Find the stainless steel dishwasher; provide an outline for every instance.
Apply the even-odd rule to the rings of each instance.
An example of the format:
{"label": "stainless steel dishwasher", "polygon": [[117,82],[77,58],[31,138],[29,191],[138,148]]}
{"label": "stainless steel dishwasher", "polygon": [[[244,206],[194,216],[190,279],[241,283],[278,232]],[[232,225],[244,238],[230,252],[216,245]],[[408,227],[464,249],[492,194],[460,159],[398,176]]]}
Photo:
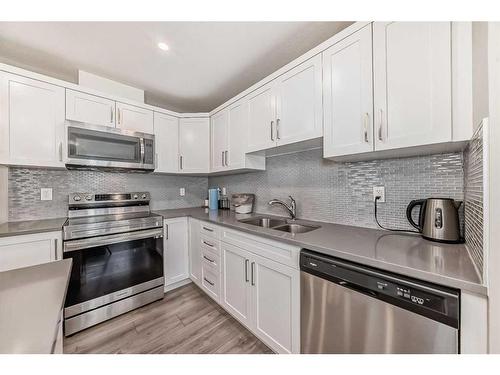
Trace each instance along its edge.
{"label": "stainless steel dishwasher", "polygon": [[301,353],[459,353],[459,316],[460,296],[459,291],[378,270],[306,250],[302,250],[300,257],[301,277]]}

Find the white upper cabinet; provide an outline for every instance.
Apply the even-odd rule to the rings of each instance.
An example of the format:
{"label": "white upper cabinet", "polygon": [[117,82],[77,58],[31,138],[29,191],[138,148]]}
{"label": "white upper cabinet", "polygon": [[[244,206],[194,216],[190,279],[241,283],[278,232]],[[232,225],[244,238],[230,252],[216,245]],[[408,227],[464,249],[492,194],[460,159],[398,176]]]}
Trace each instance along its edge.
{"label": "white upper cabinet", "polygon": [[229,110],[223,110],[211,117],[211,171],[214,172],[221,171],[228,168],[227,158],[228,154],[228,139],[229,117]]}
{"label": "white upper cabinet", "polygon": [[123,129],[151,134],[153,134],[153,111],[143,108],[123,103],[116,102],[116,112],[117,110],[116,126]]}
{"label": "white upper cabinet", "polygon": [[62,160],[62,149],[64,134],[65,108],[65,92],[64,88],[44,82],[8,73],[0,72],[0,163],[5,164],[42,166],[47,167],[64,167]]}
{"label": "white upper cabinet", "polygon": [[157,112],[154,112],[154,129],[156,157],[156,165],[155,172],[166,173],[177,173],[179,170],[179,119],[176,117]]}
{"label": "white upper cabinet", "polygon": [[247,151],[252,152],[264,150],[280,146],[321,137],[322,133],[322,88],[321,55],[317,55],[285,73],[247,96],[249,104],[248,142]]}
{"label": "white upper cabinet", "polygon": [[321,54],[317,55],[282,75],[275,80],[276,115],[275,117],[276,125],[276,138],[278,146],[307,140],[323,136],[322,131],[322,89]]}
{"label": "white upper cabinet", "polygon": [[361,29],[323,52],[323,102],[324,124],[324,156],[329,157],[368,152],[373,151],[373,112],[372,57],[372,29],[370,24]]}
{"label": "white upper cabinet", "polygon": [[203,174],[209,172],[210,164],[210,122],[209,118],[181,118],[179,122],[179,165],[181,173],[188,173]]}
{"label": "white upper cabinet", "polygon": [[451,22],[376,22],[373,24],[374,104],[376,150],[384,150],[452,141],[451,106]]}
{"label": "white upper cabinet", "polygon": [[248,96],[248,138],[247,151],[249,152],[258,151],[274,147],[276,146],[275,129],[276,122],[275,113],[275,98],[272,84],[270,83],[258,89]]}
{"label": "white upper cabinet", "polygon": [[69,89],[66,89],[66,119],[99,125],[115,127],[115,101],[97,96]]}

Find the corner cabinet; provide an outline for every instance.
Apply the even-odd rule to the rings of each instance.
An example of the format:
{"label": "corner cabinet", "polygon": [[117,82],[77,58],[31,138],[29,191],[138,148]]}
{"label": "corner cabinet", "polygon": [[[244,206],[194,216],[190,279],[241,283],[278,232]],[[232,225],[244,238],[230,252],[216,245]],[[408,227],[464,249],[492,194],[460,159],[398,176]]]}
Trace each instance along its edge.
{"label": "corner cabinet", "polygon": [[179,121],[179,169],[180,173],[193,174],[208,174],[210,167],[210,122],[209,118],[181,118]]}
{"label": "corner cabinet", "polygon": [[62,151],[64,134],[65,108],[65,88],[44,82],[8,73],[0,72],[0,164],[51,167],[64,167]]}
{"label": "corner cabinet", "polygon": [[322,118],[322,87],[321,54],[319,54],[283,74],[255,91],[248,96],[249,108],[248,152],[256,152],[303,141],[323,137]]}
{"label": "corner cabinet", "polygon": [[156,161],[156,165],[155,172],[160,173],[179,173],[179,119],[176,117],[157,112],[154,112],[154,131],[155,139]]}
{"label": "corner cabinet", "polygon": [[262,155],[247,155],[247,139],[249,120],[249,101],[245,98],[234,103],[228,107],[215,114],[211,118],[211,168],[210,172],[261,170],[265,170],[265,157]]}
{"label": "corner cabinet", "polygon": [[163,256],[164,262],[165,287],[181,282],[189,278],[188,231],[188,219],[185,217],[180,218],[164,220],[164,252]]}

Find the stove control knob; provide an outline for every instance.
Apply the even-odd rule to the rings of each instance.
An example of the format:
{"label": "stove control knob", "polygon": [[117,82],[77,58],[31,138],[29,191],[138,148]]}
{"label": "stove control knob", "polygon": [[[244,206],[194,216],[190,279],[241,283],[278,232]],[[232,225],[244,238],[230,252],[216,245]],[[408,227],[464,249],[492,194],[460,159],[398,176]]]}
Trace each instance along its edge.
{"label": "stove control knob", "polygon": [[147,197],[147,195],[146,194],[142,194],[141,198],[144,199],[148,198]]}
{"label": "stove control knob", "polygon": [[138,195],[136,194],[134,194],[133,199],[138,199]]}
{"label": "stove control knob", "polygon": [[73,200],[78,202],[79,200],[80,202],[81,198],[79,195],[75,195],[73,198]]}
{"label": "stove control knob", "polygon": [[85,199],[88,201],[92,200],[92,196],[90,195],[86,195]]}

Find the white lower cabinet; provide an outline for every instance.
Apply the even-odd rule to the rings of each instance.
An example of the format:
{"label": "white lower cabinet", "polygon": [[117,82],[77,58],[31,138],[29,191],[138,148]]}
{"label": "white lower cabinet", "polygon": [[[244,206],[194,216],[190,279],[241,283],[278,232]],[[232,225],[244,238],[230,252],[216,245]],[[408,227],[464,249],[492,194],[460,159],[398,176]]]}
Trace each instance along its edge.
{"label": "white lower cabinet", "polygon": [[299,270],[260,256],[237,246],[222,241],[222,261],[223,267],[222,278],[221,301],[222,306],[272,349],[278,353],[300,353],[300,287]]}
{"label": "white lower cabinet", "polygon": [[0,238],[0,272],[20,268],[36,265],[62,259],[61,236],[61,231],[56,232],[52,232],[13,236]]}
{"label": "white lower cabinet", "polygon": [[181,282],[189,278],[189,267],[188,244],[188,222],[186,217],[164,220],[164,260],[165,287],[166,289],[171,285]]}

